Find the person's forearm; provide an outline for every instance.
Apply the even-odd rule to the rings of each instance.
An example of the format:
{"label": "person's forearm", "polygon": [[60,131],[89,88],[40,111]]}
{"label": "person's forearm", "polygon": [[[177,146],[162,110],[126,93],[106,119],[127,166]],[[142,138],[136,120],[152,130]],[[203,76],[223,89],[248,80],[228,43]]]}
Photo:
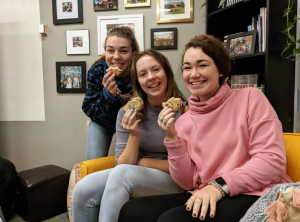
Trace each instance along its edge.
{"label": "person's forearm", "polygon": [[128,139],[128,141],[124,151],[120,156],[118,160],[118,164],[129,164],[136,165],[137,161],[138,151],[139,149],[140,135],[134,136],[130,135]]}
{"label": "person's forearm", "polygon": [[168,160],[163,160],[147,158],[141,158],[137,163],[137,165],[145,167],[157,169],[163,171],[167,173],[171,173],[169,171],[169,165]]}

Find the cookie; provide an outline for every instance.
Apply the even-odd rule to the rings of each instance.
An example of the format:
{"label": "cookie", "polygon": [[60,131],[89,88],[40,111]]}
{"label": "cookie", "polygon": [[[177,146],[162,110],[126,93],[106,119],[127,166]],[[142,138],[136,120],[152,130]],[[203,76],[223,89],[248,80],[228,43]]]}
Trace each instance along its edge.
{"label": "cookie", "polygon": [[110,66],[108,69],[106,69],[107,74],[110,70],[111,71],[114,73],[116,73],[116,75],[118,75],[123,71],[117,67]]}
{"label": "cookie", "polygon": [[138,111],[142,110],[143,108],[143,104],[144,104],[142,99],[139,97],[133,97],[135,98],[131,98],[129,102],[126,104],[128,104],[128,108],[133,107]]}
{"label": "cookie", "polygon": [[182,100],[181,98],[177,98],[171,97],[167,102],[163,102],[162,105],[164,109],[167,106],[171,108],[176,112],[180,111],[182,107]]}

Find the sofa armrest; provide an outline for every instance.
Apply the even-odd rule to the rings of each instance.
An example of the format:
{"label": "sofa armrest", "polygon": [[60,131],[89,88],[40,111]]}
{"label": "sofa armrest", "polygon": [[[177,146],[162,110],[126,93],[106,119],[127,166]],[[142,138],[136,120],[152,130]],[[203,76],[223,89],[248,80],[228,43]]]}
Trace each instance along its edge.
{"label": "sofa armrest", "polygon": [[82,162],[81,163],[80,169],[81,173],[81,179],[87,175],[92,173],[107,169],[109,169],[115,167],[115,156],[107,156],[109,157],[105,157],[89,160]]}

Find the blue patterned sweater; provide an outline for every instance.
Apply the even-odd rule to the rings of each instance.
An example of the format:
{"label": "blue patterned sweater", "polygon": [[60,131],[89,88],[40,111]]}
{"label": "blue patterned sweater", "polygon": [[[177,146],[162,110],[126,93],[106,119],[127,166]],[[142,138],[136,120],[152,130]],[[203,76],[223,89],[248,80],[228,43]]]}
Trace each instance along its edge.
{"label": "blue patterned sweater", "polygon": [[[95,122],[103,126],[113,128],[116,124],[117,114],[121,106],[119,99],[111,96],[107,91],[102,84],[103,77],[106,73],[107,66],[105,60],[106,59],[101,59],[92,65],[88,72],[87,77],[87,91],[84,98],[83,102],[82,107],[83,112]],[[131,87],[130,83],[126,84],[116,78],[116,83],[118,84],[118,88],[122,91],[122,94],[130,93]]]}

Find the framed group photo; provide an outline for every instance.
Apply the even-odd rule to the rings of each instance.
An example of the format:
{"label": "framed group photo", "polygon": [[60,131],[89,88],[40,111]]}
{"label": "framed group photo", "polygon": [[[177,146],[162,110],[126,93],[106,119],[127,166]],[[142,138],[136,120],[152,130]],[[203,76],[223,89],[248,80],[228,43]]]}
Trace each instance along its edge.
{"label": "framed group photo", "polygon": [[156,8],[157,18],[157,23],[161,23],[188,22],[192,22],[193,20],[193,0],[180,0],[176,1],[170,0],[156,0],[156,4],[157,10]]}
{"label": "framed group photo", "polygon": [[84,61],[80,61],[78,62],[56,62],[56,72],[57,92],[60,93],[85,93],[86,91],[86,62]]}
{"label": "framed group photo", "polygon": [[125,8],[136,7],[146,7],[151,5],[151,1],[149,0],[124,0],[124,6]]}
{"label": "framed group photo", "polygon": [[89,34],[89,30],[66,30],[66,37],[67,53],[68,55],[73,54],[73,55],[84,54],[90,54]]}
{"label": "framed group photo", "polygon": [[169,49],[177,49],[177,28],[159,28],[155,29],[151,29],[151,48],[154,49],[158,50]]}
{"label": "framed group photo", "polygon": [[91,0],[93,1],[94,11],[100,11],[113,10],[117,10],[118,8],[118,0]]}
{"label": "framed group photo", "polygon": [[105,53],[104,46],[105,40],[107,35],[113,28],[118,27],[127,27],[131,28],[134,32],[138,43],[140,47],[140,50],[144,50],[144,37],[143,32],[144,34],[143,19],[143,14],[138,14],[134,15],[126,15],[104,16],[98,16],[97,19],[97,27],[98,49],[98,54],[101,55],[104,51]]}
{"label": "framed group photo", "polygon": [[227,39],[227,48],[228,48],[230,52],[229,55],[234,57],[248,54],[252,54],[254,53],[256,40],[257,32],[256,30],[252,30],[254,31],[245,32],[232,35],[229,35]]}
{"label": "framed group photo", "polygon": [[83,23],[83,11],[82,0],[52,0],[53,20],[53,24],[57,25],[62,24]]}

